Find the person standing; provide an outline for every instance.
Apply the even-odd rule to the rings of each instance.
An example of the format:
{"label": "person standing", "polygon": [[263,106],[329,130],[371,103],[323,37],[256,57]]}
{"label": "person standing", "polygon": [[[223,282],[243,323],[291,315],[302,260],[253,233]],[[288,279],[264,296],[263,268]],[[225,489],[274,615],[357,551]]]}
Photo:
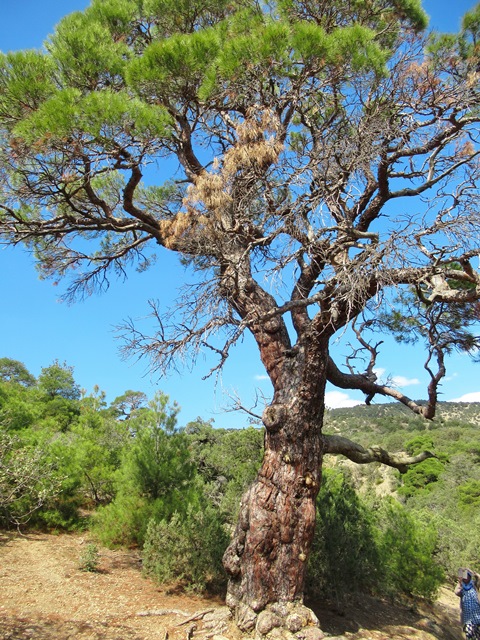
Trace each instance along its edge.
{"label": "person standing", "polygon": [[466,640],[480,640],[480,604],[475,580],[476,576],[470,569],[459,569],[458,576],[459,580],[455,590],[455,594],[460,597],[461,621]]}

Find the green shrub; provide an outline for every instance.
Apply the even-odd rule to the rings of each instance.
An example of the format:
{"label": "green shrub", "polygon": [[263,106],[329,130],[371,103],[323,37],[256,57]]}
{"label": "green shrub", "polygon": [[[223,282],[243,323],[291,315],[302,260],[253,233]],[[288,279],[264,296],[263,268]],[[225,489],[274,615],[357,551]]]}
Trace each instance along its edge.
{"label": "green shrub", "polygon": [[416,518],[394,499],[387,499],[382,502],[377,516],[378,530],[378,547],[380,555],[382,572],[380,583],[384,592],[394,594],[399,593],[422,596],[428,598],[433,598],[444,579],[444,573],[434,558],[437,542],[437,534],[434,528]]}
{"label": "green shrub", "polygon": [[129,426],[134,436],[124,449],[119,469],[115,472],[115,499],[105,507],[99,508],[95,518],[94,532],[106,546],[136,545],[143,546],[148,523],[152,519],[157,522],[171,517],[174,512],[185,513],[189,504],[196,502],[204,489],[198,485],[195,467],[192,462],[187,440],[184,434],[175,430],[177,408],[168,406],[168,397],[159,392],[149,404],[137,417],[129,420]]}
{"label": "green shrub", "polygon": [[470,479],[458,487],[459,499],[459,504],[465,507],[472,508],[478,508],[480,505],[480,480]]}
{"label": "green shrub", "polygon": [[80,562],[79,566],[80,570],[88,572],[97,572],[99,567],[100,557],[99,551],[97,546],[93,543],[89,543],[86,547],[82,553],[80,557]]}
{"label": "green shrub", "polygon": [[434,485],[439,479],[444,471],[445,467],[440,460],[431,458],[424,461],[416,465],[409,468],[402,476],[402,485],[398,490],[399,495],[407,497],[411,497],[420,491],[431,491]]}
{"label": "green shrub", "polygon": [[443,510],[437,511],[428,508],[417,512],[416,516],[435,529],[437,536],[435,551],[435,558],[436,562],[452,580],[456,580],[457,571],[459,566],[467,566],[478,572],[480,568],[480,561],[478,551],[480,544],[480,513],[476,512],[464,517],[456,507],[452,515]]}
{"label": "green shrub", "polygon": [[384,498],[378,504],[370,505],[358,495],[352,482],[341,472],[326,470],[322,487],[319,494],[316,532],[308,567],[307,584],[307,596],[312,597],[323,597],[340,599],[350,593],[365,591],[381,595],[407,594],[432,598],[443,581],[444,573],[434,558],[437,548],[437,536],[433,527],[422,522],[407,512],[405,507],[392,498]]}
{"label": "green shrub", "polygon": [[322,485],[317,502],[317,513],[316,532],[308,567],[307,582],[307,592],[310,597],[324,596],[338,598],[342,593],[363,590],[371,591],[376,583],[379,563],[378,551],[375,542],[374,519],[371,512],[361,501],[352,484],[339,472],[325,470]]}
{"label": "green shrub", "polygon": [[406,442],[404,447],[406,452],[411,455],[416,455],[425,450],[430,450],[430,451],[434,449],[434,443],[431,434],[423,434],[416,436],[407,442]]}
{"label": "green shrub", "polygon": [[89,519],[87,515],[82,515],[81,510],[82,503],[79,497],[66,494],[60,493],[58,497],[48,501],[41,509],[34,513],[29,524],[34,527],[44,530],[55,531],[79,531],[84,530],[88,527]]}
{"label": "green shrub", "polygon": [[245,429],[229,430],[213,428],[211,424],[198,420],[188,424],[185,430],[195,464],[206,485],[208,494],[219,509],[223,517],[229,524],[234,525],[237,519],[241,496],[254,479],[260,466],[263,455],[263,444],[264,434],[263,430],[251,426]]}
{"label": "green shrub", "polygon": [[99,541],[107,547],[136,546],[140,547],[143,545],[149,520],[153,518],[160,519],[166,515],[162,500],[150,501],[144,497],[133,494],[125,494],[121,493],[111,504],[98,508],[93,518],[92,532]]}
{"label": "green shrub", "polygon": [[143,552],[143,564],[145,573],[160,583],[182,585],[186,590],[202,591],[207,590],[217,592],[224,588],[226,580],[222,565],[222,557],[228,542],[228,537],[225,531],[217,510],[209,505],[200,510],[189,507],[186,514],[174,513],[170,519],[156,522],[152,519],[148,525]]}

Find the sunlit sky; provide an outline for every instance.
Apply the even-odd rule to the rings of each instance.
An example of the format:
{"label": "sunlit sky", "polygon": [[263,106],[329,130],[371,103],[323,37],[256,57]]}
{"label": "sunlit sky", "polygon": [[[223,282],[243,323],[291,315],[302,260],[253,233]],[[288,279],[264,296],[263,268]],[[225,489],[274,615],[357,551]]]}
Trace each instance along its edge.
{"label": "sunlit sky", "polygon": [[[110,288],[105,293],[71,305],[59,302],[64,285],[53,286],[51,282],[39,280],[32,258],[21,247],[0,249],[0,356],[22,361],[33,375],[56,360],[73,367],[76,382],[90,394],[96,384],[107,393],[107,400],[111,401],[128,389],[143,391],[150,397],[159,389],[180,405],[179,426],[200,417],[205,420],[214,419],[214,425],[221,427],[244,427],[250,423],[251,417],[238,412],[226,411],[230,395],[238,395],[246,407],[253,402],[256,387],[268,396],[271,387],[252,341],[248,338],[234,349],[221,378],[212,377],[203,381],[210,368],[210,363],[201,356],[194,367],[160,380],[148,373],[146,361],[122,360],[119,351],[120,344],[115,337],[115,327],[127,318],[136,318],[146,314],[148,299],[158,299],[167,306],[175,301],[177,284],[182,281],[183,271],[170,256],[163,256],[156,267],[142,274],[132,272],[126,281],[112,280]],[[0,50],[5,51],[27,48],[39,48],[61,18],[72,11],[84,9],[90,3],[86,0],[0,0]],[[406,394],[413,398],[423,398],[428,380],[423,367],[423,353],[388,342],[379,361],[379,368],[385,376],[389,375]],[[454,355],[447,361],[448,375],[442,386],[442,400],[480,401],[480,382],[477,369],[465,355]],[[468,0],[426,0],[423,5],[431,17],[431,27],[446,31],[458,30],[461,15],[476,4]],[[332,408],[363,403],[363,395],[359,392],[346,392],[328,388],[327,405]]]}

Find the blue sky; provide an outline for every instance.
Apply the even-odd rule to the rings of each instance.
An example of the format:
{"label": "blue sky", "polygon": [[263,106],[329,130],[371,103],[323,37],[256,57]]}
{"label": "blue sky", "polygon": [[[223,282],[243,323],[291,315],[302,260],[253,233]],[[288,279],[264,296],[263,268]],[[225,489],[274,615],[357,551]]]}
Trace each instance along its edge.
{"label": "blue sky", "polygon": [[[123,361],[118,350],[120,345],[115,338],[115,327],[125,318],[135,318],[147,314],[147,299],[160,299],[163,304],[173,303],[176,295],[175,284],[182,279],[182,269],[168,256],[158,266],[142,274],[132,272],[126,281],[112,281],[110,289],[105,293],[71,305],[58,302],[63,287],[39,280],[31,257],[18,247],[0,250],[0,357],[9,357],[23,362],[34,376],[56,359],[73,367],[76,381],[90,394],[96,384],[107,393],[107,400],[111,401],[127,389],[144,391],[150,398],[156,390],[162,390],[180,405],[179,425],[183,425],[199,416],[206,420],[213,418],[217,427],[245,427],[251,420],[242,413],[225,411],[229,394],[238,394],[245,406],[253,402],[255,387],[268,394],[270,387],[254,346],[249,338],[235,348],[220,380],[214,379],[201,380],[210,368],[201,356],[194,368],[161,380],[152,379],[147,370],[147,362]],[[0,23],[0,50],[6,51],[40,46],[62,16],[88,6],[88,0],[0,0],[2,19]],[[427,380],[419,352],[389,343],[378,366],[387,374],[392,376],[407,395],[416,398],[424,397]],[[456,355],[448,360],[448,376],[442,387],[442,400],[480,401],[480,382],[477,369],[464,355]],[[475,6],[471,0],[426,0],[423,5],[431,17],[431,26],[446,31],[457,31],[462,13]],[[326,402],[330,407],[351,405],[363,402],[363,394],[329,389]]]}

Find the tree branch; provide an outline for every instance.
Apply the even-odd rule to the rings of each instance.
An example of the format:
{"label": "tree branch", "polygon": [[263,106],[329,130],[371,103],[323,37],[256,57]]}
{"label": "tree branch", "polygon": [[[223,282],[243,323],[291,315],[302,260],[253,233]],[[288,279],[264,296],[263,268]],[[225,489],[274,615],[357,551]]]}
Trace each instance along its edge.
{"label": "tree branch", "polygon": [[372,446],[367,449],[345,437],[334,435],[323,435],[324,453],[338,455],[343,455],[357,464],[364,464],[374,462],[378,462],[397,469],[402,473],[405,473],[411,465],[417,464],[427,459],[437,457],[431,452],[425,451],[415,456],[409,456],[404,453],[390,453],[378,446]]}
{"label": "tree branch", "polygon": [[389,397],[405,405],[416,414],[430,419],[434,417],[429,410],[426,416],[426,407],[418,404],[410,398],[396,389],[376,383],[363,374],[348,374],[341,371],[334,362],[332,358],[329,358],[327,372],[327,380],[339,388],[348,389],[355,389],[363,391],[368,396],[372,396],[377,394]]}

